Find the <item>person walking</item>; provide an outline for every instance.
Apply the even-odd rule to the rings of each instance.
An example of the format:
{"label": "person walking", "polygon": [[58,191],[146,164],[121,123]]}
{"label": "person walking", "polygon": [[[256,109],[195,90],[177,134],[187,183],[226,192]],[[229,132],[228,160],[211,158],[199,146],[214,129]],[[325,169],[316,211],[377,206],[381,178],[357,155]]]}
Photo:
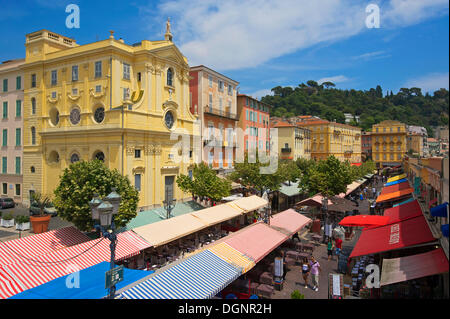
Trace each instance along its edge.
{"label": "person walking", "polygon": [[302,264],[302,276],[304,280],[305,284],[305,288],[308,288],[308,280],[310,269],[307,258],[304,258]]}
{"label": "person walking", "polygon": [[332,238],[330,237],[328,237],[327,250],[328,258],[328,262],[331,258],[332,259],[334,244],[333,246]]}
{"label": "person walking", "polygon": [[372,188],[373,199],[377,198],[376,197],[376,193],[377,191],[375,187]]}
{"label": "person walking", "polygon": [[310,267],[310,271],[312,276],[313,290],[315,290],[317,292],[319,289],[319,276],[321,269],[319,262],[316,260],[314,256],[311,256]]}
{"label": "person walking", "polygon": [[335,241],[336,253],[336,254],[339,258],[340,253],[342,249],[342,242],[343,242],[341,238],[340,237],[336,237]]}

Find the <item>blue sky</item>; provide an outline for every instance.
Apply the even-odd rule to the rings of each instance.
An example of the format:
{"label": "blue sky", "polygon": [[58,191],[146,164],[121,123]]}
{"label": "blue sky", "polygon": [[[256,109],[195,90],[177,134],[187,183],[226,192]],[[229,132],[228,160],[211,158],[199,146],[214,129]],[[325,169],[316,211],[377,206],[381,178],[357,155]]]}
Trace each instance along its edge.
{"label": "blue sky", "polygon": [[[295,86],[310,79],[319,81],[332,80],[338,88],[367,90],[379,84],[383,89],[397,92],[399,88],[417,86],[431,92],[442,87],[449,88],[449,1],[437,0],[375,0],[371,1],[329,0],[310,1],[306,0],[232,0],[224,1],[212,0],[130,1],[79,1],[23,0],[19,2],[0,0],[0,25],[4,31],[0,39],[0,61],[24,57],[25,34],[41,29],[47,29],[76,39],[77,43],[83,44],[107,38],[110,30],[114,30],[116,39],[121,37],[130,45],[143,39],[154,40],[162,39],[165,29],[165,21],[170,15],[174,41],[192,65],[204,64],[240,82],[240,92],[259,97],[267,93],[275,86]],[[80,29],[68,29],[65,24],[68,14],[64,11],[69,3],[77,4],[80,9]],[[376,4],[380,9],[380,28],[368,29],[364,23],[368,14],[365,10],[368,4]]]}

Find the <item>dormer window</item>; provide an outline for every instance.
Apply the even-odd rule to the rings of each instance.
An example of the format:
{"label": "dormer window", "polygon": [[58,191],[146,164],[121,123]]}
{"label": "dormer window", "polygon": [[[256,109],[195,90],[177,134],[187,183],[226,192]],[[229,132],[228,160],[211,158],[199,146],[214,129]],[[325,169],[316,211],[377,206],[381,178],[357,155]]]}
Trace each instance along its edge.
{"label": "dormer window", "polygon": [[169,86],[173,86],[173,72],[172,68],[168,68],[167,73],[167,85]]}

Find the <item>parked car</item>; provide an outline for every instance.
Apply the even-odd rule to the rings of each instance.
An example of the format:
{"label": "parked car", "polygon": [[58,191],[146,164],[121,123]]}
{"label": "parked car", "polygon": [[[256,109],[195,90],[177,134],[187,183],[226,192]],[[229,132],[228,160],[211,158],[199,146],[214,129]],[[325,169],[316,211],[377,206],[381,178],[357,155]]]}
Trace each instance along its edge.
{"label": "parked car", "polygon": [[[49,203],[44,209],[44,213],[53,216],[57,216],[57,212],[53,204],[51,203]],[[29,209],[30,213],[31,216],[40,214],[40,208],[37,204],[36,202],[32,202]]]}
{"label": "parked car", "polygon": [[4,198],[0,198],[0,208],[3,209],[10,208],[14,208],[16,205],[13,199],[12,198],[2,197]]}

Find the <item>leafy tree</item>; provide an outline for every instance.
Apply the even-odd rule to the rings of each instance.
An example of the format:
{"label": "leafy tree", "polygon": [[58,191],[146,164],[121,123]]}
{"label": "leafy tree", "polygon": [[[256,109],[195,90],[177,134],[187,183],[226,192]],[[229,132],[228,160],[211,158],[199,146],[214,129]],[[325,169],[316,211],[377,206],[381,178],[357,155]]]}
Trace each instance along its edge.
{"label": "leafy tree", "polygon": [[195,165],[193,169],[193,176],[192,180],[188,175],[181,174],[178,176],[176,181],[181,190],[190,193],[194,196],[205,197],[210,198],[214,201],[218,201],[225,197],[229,196],[231,191],[231,184],[228,180],[218,177],[214,170],[204,163],[200,163]]}
{"label": "leafy tree", "polygon": [[76,227],[83,231],[88,231],[92,229],[94,225],[91,215],[91,211],[89,204],[96,192],[101,198],[105,197],[115,188],[122,198],[120,205],[118,214],[114,216],[114,220],[116,227],[123,227],[133,218],[137,216],[137,207],[139,199],[138,191],[131,184],[128,178],[121,175],[117,169],[109,170],[102,161],[98,160],[92,161],[82,161],[74,163],[65,169],[60,179],[60,183],[54,192],[55,196],[54,204],[60,216],[64,219],[75,224]]}
{"label": "leafy tree", "polygon": [[279,172],[279,175],[282,177],[283,181],[288,181],[291,186],[291,182],[295,182],[300,178],[302,173],[298,166],[297,166],[296,162],[290,160],[288,161],[280,161],[278,168]]}

